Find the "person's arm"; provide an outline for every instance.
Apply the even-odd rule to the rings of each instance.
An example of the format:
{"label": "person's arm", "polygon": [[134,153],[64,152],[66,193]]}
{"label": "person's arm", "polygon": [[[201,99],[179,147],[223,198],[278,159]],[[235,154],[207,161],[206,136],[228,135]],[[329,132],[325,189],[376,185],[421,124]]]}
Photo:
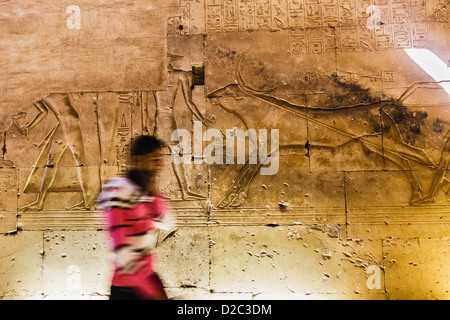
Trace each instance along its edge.
{"label": "person's arm", "polygon": [[158,229],[168,231],[175,227],[176,219],[167,200],[163,197],[159,195],[155,195],[155,210],[159,213],[154,222],[154,226]]}
{"label": "person's arm", "polygon": [[36,109],[38,110],[38,112],[35,116],[32,121],[24,125],[25,126],[18,127],[20,133],[24,135],[25,135],[46,117],[48,113],[48,110],[45,104],[42,100],[39,101],[33,104]]}
{"label": "person's arm", "polygon": [[175,223],[176,219],[171,210],[166,210],[164,214],[163,214],[159,220],[154,223],[156,228],[166,231],[168,231],[175,227]]}
{"label": "person's arm", "polygon": [[183,94],[184,99],[188,107],[192,114],[206,126],[212,121],[204,117],[193,100],[191,86],[191,78],[189,73],[184,71],[178,71],[179,73],[179,80],[181,83]]}

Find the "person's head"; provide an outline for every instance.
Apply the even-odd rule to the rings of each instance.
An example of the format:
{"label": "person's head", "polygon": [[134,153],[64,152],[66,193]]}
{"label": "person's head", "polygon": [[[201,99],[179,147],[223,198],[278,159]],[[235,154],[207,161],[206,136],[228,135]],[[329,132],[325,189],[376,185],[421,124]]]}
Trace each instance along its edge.
{"label": "person's head", "polygon": [[163,158],[162,149],[165,145],[162,141],[152,136],[144,135],[136,137],[131,146],[131,156],[132,168],[137,171],[146,172],[153,175],[157,173],[162,167],[162,162]]}

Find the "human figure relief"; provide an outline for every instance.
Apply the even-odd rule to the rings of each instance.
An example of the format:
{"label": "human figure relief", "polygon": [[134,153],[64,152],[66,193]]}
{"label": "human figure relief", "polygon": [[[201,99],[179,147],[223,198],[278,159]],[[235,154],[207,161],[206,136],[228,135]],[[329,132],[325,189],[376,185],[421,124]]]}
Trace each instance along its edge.
{"label": "human figure relief", "polygon": [[[63,154],[68,147],[71,152],[77,167],[78,175],[84,199],[80,202],[65,209],[90,209],[92,205],[91,195],[89,189],[89,176],[82,135],[79,115],[73,107],[68,93],[54,93],[46,96],[42,99],[33,104],[38,111],[32,121],[20,127],[19,130],[24,136],[45,118],[50,110],[56,117],[58,121],[47,136],[48,149],[44,146],[38,160],[48,150],[46,164],[41,183],[39,192],[35,201],[22,207],[23,211],[31,209],[42,210],[45,198],[55,179],[59,163]],[[38,168],[34,166],[25,185],[24,190],[27,189]]]}
{"label": "human figure relief", "polygon": [[[185,104],[196,119],[200,120],[207,127],[213,119],[208,119],[202,114],[193,100],[192,93],[192,73],[180,69],[176,69],[169,62],[167,74],[167,89],[163,91],[154,91],[156,103],[156,107],[155,126],[153,135],[166,141],[171,154],[178,142],[174,141],[170,141],[173,133],[176,134],[178,126],[175,116],[174,109],[175,99],[180,88],[182,92]],[[183,200],[200,199],[205,199],[207,197],[190,191],[186,180],[184,167],[182,163],[178,164],[172,163],[172,167],[181,190]],[[181,57],[169,54],[169,59],[173,60]],[[179,137],[175,140],[179,141]]]}
{"label": "human figure relief", "polygon": [[15,168],[14,164],[11,160],[5,159],[5,155],[7,151],[6,143],[7,137],[11,129],[15,126],[19,129],[20,125],[17,120],[26,116],[26,112],[20,112],[10,116],[5,119],[6,126],[3,131],[0,131],[0,149],[1,147],[0,157],[0,211],[5,211],[7,208],[7,201],[9,200],[5,199],[5,193],[17,184],[17,172]]}
{"label": "human figure relief", "polygon": [[1,150],[0,157],[0,164],[3,164],[5,162],[4,159],[6,151],[6,138],[11,129],[15,126],[18,128],[22,127],[21,126],[17,120],[22,118],[26,116],[26,112],[20,112],[11,116],[7,117],[6,122],[6,126],[4,130],[5,131],[0,131],[0,147],[2,151]]}

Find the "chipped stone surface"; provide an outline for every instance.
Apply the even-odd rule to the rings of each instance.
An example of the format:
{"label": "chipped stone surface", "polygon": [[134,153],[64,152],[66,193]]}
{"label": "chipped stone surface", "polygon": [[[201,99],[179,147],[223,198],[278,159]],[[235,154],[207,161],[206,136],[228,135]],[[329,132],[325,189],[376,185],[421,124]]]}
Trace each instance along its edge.
{"label": "chipped stone surface", "polygon": [[156,251],[158,257],[156,267],[165,285],[170,288],[206,288],[209,284],[208,280],[209,272],[209,257],[208,230],[205,228],[179,228],[174,235],[169,238],[158,247]]}
{"label": "chipped stone surface", "polygon": [[37,293],[42,291],[42,262],[43,258],[42,254],[43,250],[42,232],[23,232],[18,234],[4,235],[1,237],[0,248],[0,298],[4,299],[8,299],[16,297],[20,297],[24,299]]}
{"label": "chipped stone surface", "polygon": [[49,295],[62,295],[87,296],[94,293],[101,295],[107,295],[109,291],[108,283],[112,275],[112,270],[108,258],[110,257],[108,241],[105,233],[101,232],[79,231],[49,231],[45,232],[43,238],[44,251],[42,269],[42,291]]}
{"label": "chipped stone surface", "polygon": [[383,244],[384,255],[383,260],[386,267],[386,290],[391,299],[399,299],[404,300],[417,299],[422,300],[429,299],[433,300],[437,299],[442,300],[448,299],[449,295],[449,284],[450,280],[448,270],[448,265],[450,244],[448,236],[445,238],[436,238],[386,239]]}
{"label": "chipped stone surface", "polygon": [[[255,288],[259,290],[265,295],[270,296],[291,294],[291,298],[304,298],[308,293],[321,294],[331,292],[342,294],[353,294],[355,290],[363,294],[371,293],[378,294],[383,293],[383,289],[369,290],[366,284],[367,280],[366,268],[372,265],[380,265],[382,260],[379,243],[370,242],[364,245],[352,241],[346,242],[336,238],[332,238],[321,232],[305,226],[292,226],[275,228],[265,227],[249,227],[244,228],[234,227],[216,227],[211,230],[211,237],[216,243],[211,249],[211,288],[220,292],[233,292],[237,286],[240,292],[252,292]],[[354,255],[351,259],[341,253],[351,249]],[[384,279],[380,278],[381,284]]]}

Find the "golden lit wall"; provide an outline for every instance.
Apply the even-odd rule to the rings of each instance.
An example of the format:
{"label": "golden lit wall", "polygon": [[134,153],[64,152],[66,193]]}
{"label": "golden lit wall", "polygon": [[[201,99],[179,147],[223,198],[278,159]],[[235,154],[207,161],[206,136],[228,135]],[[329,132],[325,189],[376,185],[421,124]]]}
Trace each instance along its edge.
{"label": "golden lit wall", "polygon": [[[159,176],[161,192],[170,198],[178,228],[159,245],[157,268],[171,297],[178,299],[450,299],[450,218],[448,165],[450,158],[450,5],[448,0],[141,0],[128,5],[123,1],[66,1],[12,2],[0,3],[0,105],[0,299],[108,299],[111,269],[107,235],[100,212],[95,209],[95,198],[106,179],[123,174],[129,165],[128,154],[131,139],[140,134],[154,134],[167,142],[164,171]],[[176,129],[186,143],[170,140]],[[247,132],[245,148],[237,138]],[[172,161],[173,156],[185,155],[181,163]]]}

